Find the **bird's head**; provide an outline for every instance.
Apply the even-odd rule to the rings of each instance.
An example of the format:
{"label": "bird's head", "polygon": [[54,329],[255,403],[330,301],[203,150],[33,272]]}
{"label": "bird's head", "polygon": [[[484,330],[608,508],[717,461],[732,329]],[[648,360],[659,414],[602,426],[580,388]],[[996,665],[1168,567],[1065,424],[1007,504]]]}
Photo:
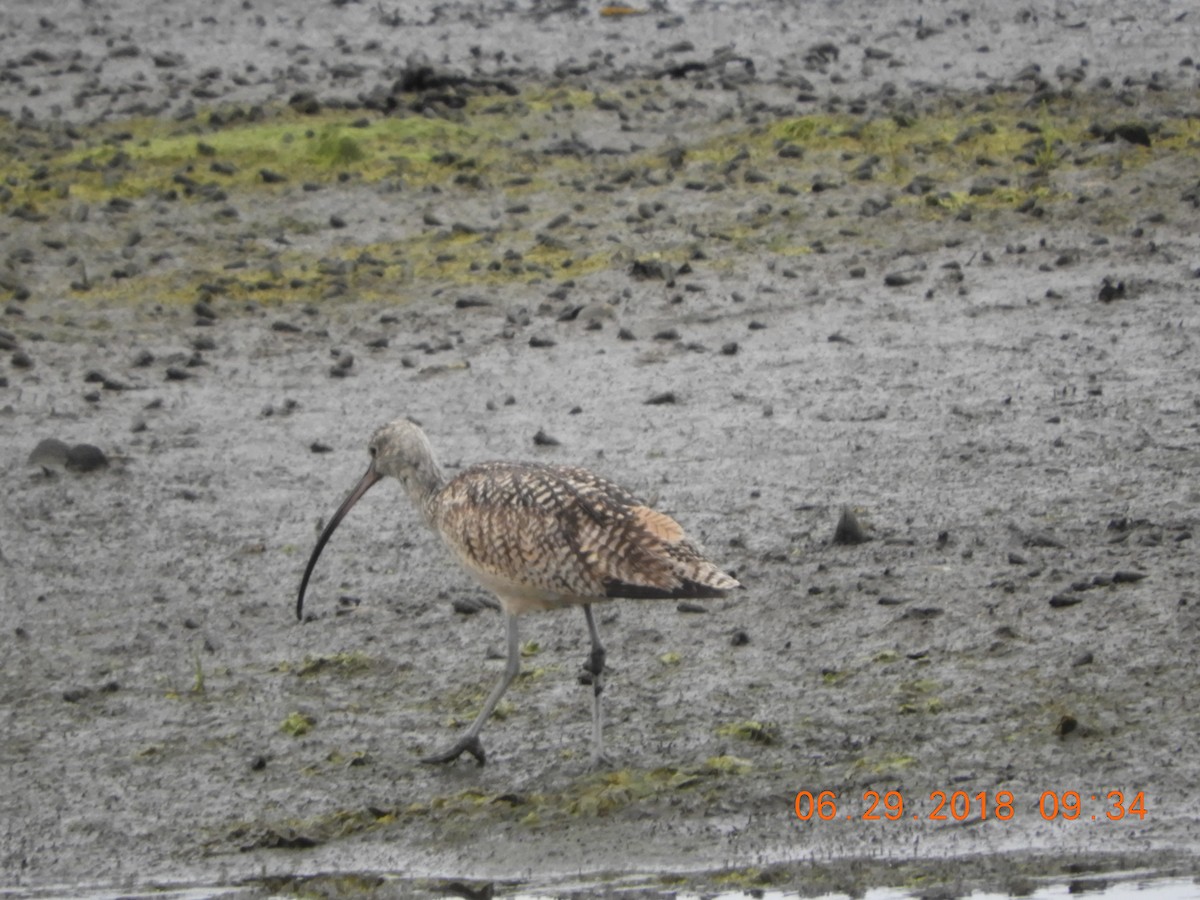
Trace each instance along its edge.
{"label": "bird's head", "polygon": [[434,458],[433,451],[426,435],[418,425],[407,419],[398,419],[378,429],[372,436],[368,444],[368,452],[371,458],[370,469],[378,478],[388,476],[397,478],[412,495],[417,488],[418,495],[413,498],[418,499],[429,484],[437,485],[441,474]]}
{"label": "bird's head", "polygon": [[395,477],[403,484],[408,494],[423,512],[425,502],[444,483],[443,475],[435,459],[427,437],[418,425],[407,419],[398,419],[378,429],[367,444],[371,460],[367,470],[321,532],[304,572],[298,596],[296,610],[297,618],[302,619],[304,596],[310,576],[325,545],[342,520],[363,495],[377,482],[387,476]]}

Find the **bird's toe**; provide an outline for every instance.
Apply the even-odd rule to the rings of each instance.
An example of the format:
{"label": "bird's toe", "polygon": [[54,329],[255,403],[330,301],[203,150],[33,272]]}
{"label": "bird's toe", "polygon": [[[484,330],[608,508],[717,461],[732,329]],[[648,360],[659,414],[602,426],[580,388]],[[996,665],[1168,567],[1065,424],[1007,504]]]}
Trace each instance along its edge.
{"label": "bird's toe", "polygon": [[465,752],[469,753],[476,759],[478,766],[483,766],[486,762],[486,754],[479,737],[473,735],[461,739],[446,751],[424,757],[420,761],[425,764],[444,764],[454,761]]}

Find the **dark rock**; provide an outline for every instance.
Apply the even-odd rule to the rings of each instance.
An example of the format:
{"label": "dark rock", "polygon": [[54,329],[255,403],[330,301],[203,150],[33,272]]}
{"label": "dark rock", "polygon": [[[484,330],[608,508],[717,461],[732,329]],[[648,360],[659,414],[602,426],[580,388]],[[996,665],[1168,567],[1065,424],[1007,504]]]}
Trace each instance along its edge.
{"label": "dark rock", "polygon": [[1106,277],[1102,280],[1102,284],[1098,294],[1098,299],[1102,302],[1106,303],[1126,298],[1126,288],[1123,281],[1118,281],[1114,284],[1110,277]]}
{"label": "dark rock", "polygon": [[1110,143],[1120,138],[1130,143],[1147,147],[1151,147],[1151,139],[1149,131],[1146,126],[1136,123],[1127,123],[1118,125],[1106,132],[1104,140]]}
{"label": "dark rock", "polygon": [[670,264],[659,260],[637,259],[631,264],[629,272],[632,277],[643,280],[656,279],[665,280],[669,285],[673,279],[674,273]]}
{"label": "dark rock", "polygon": [[1052,608],[1063,608],[1072,606],[1081,603],[1083,598],[1077,594],[1057,593],[1050,598],[1049,603]]}
{"label": "dark rock", "polygon": [[90,444],[81,443],[73,446],[69,449],[66,456],[65,465],[68,470],[83,473],[92,472],[109,466],[108,458],[100,448]]}
{"label": "dark rock", "polygon": [[38,443],[27,459],[27,463],[31,465],[38,465],[46,470],[65,467],[70,446],[57,438],[45,438]]}
{"label": "dark rock", "polygon": [[643,405],[669,405],[677,403],[677,397],[673,391],[667,391],[655,394],[645,401]]}
{"label": "dark rock", "polygon": [[288,105],[297,112],[307,115],[314,115],[320,112],[321,107],[316,95],[309,91],[301,91],[292,95],[288,101]]}
{"label": "dark rock", "polygon": [[1114,584],[1126,584],[1135,583],[1147,577],[1147,573],[1127,570],[1119,570],[1113,574],[1112,580]]}
{"label": "dark rock", "polygon": [[543,429],[539,429],[532,440],[536,446],[558,446],[562,443],[558,439],[546,433]]}
{"label": "dark rock", "polygon": [[870,539],[854,512],[847,506],[843,506],[833,537],[833,543],[841,545],[854,545],[864,543]]}

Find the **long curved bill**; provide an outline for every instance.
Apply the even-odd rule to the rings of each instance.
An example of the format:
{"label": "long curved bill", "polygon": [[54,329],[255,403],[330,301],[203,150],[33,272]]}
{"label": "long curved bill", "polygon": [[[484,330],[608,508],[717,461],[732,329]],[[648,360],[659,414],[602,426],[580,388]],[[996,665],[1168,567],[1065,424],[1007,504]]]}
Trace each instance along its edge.
{"label": "long curved bill", "polygon": [[309,559],[300,585],[296,608],[297,619],[303,620],[303,605],[306,588],[317,561],[324,547],[341,521],[360,498],[377,482],[384,476],[377,473],[372,463],[350,494],[339,507],[327,524],[320,535]]}

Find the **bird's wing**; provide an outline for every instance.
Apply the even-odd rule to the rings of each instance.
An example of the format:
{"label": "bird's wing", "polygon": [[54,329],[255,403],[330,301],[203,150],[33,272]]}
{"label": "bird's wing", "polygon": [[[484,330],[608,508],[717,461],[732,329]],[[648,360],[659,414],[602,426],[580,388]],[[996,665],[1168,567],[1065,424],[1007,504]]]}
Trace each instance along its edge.
{"label": "bird's wing", "polygon": [[501,579],[518,587],[584,600],[611,597],[649,598],[719,596],[737,583],[706,561],[673,519],[642,504],[632,493],[584,469],[534,464],[488,463],[466,469],[444,488],[439,508],[440,531],[467,565],[490,579]]}

